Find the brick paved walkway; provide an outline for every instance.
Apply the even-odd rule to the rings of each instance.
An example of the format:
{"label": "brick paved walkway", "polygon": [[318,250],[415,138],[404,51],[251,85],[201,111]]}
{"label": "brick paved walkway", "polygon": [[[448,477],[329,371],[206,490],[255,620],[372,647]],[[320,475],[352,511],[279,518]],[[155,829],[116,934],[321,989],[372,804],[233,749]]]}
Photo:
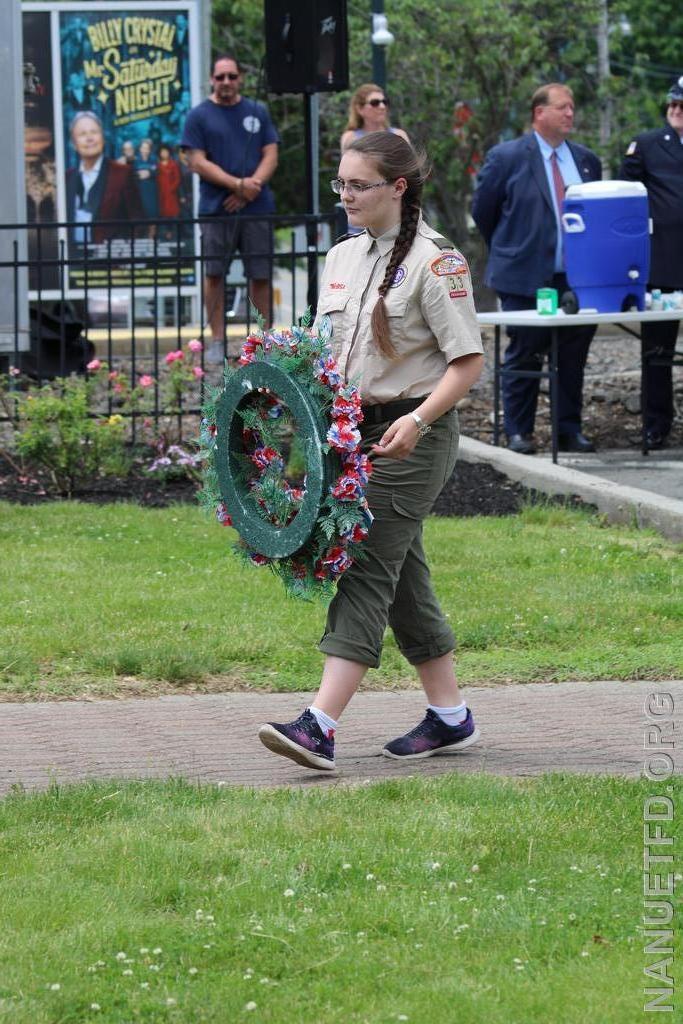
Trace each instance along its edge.
{"label": "brick paved walkway", "polygon": [[[344,716],[337,743],[337,772],[328,774],[310,771],[269,753],[256,738],[257,727],[266,719],[285,721],[297,716],[310,694],[239,694],[185,696],[115,701],[0,704],[0,795],[16,784],[31,790],[45,788],[53,780],[63,785],[87,779],[127,779],[180,777],[206,782],[254,786],[323,785],[454,771],[484,771],[503,775],[526,776],[552,771],[639,776],[643,764],[644,700],[652,692],[673,694],[677,711],[683,706],[683,682],[608,682],[535,684],[466,689],[482,733],[481,742],[460,755],[402,764],[379,755],[383,743],[411,727],[422,717],[425,701],[420,691],[358,693]],[[678,752],[677,771],[681,771],[681,756]]]}

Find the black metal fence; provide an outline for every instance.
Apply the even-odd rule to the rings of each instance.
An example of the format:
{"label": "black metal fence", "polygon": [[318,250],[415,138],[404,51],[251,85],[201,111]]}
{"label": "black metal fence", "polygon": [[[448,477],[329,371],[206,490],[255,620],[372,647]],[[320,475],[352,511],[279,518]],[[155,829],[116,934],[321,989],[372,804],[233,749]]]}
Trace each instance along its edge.
{"label": "black metal fence", "polygon": [[[206,308],[206,271],[216,276],[215,258],[206,249],[201,219],[157,220],[86,224],[72,222],[0,225],[0,251],[13,254],[0,263],[0,319],[3,325],[4,348],[0,352],[0,373],[9,374],[9,386],[22,387],[85,372],[95,359],[125,377],[133,390],[143,378],[155,381],[149,414],[157,419],[165,413],[160,382],[169,352],[180,351],[189,339],[199,339],[204,347],[195,353],[198,382],[219,375],[224,356],[235,356],[253,322],[247,275],[241,259],[224,259],[221,271],[224,313],[219,339],[209,330]],[[337,216],[333,215],[269,216],[221,219],[226,251],[234,247],[233,229],[257,220],[267,223],[269,242],[252,257],[266,261],[274,325],[289,326],[316,301],[319,263],[340,228]],[[187,401],[173,412],[179,416],[197,413],[202,390],[199,386]],[[111,387],[106,401],[109,411],[121,405]],[[216,359],[216,341],[222,350]]]}

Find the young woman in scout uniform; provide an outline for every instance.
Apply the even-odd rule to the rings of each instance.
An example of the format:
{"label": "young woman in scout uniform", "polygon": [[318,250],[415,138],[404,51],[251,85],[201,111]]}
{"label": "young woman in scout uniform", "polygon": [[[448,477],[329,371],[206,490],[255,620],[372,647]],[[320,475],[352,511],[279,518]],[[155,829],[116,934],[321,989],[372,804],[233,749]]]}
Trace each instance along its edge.
{"label": "young woman in scout uniform", "polygon": [[332,343],[343,378],[359,383],[363,401],[362,446],[374,463],[366,495],[374,518],[362,557],[340,578],[319,647],[326,655],[321,684],[313,705],[292,723],[263,725],[258,736],[268,748],[305,766],[325,770],[334,769],[334,734],[340,716],[368,669],[379,665],[385,627],[390,624],[402,654],[414,665],[429,701],[426,717],[415,729],[385,745],[384,755],[405,760],[458,751],[477,741],[479,733],[459,691],[453,665],[454,636],[433,592],[422,544],[422,524],[455,465],[458,440],[457,402],[479,377],[484,362],[467,264],[462,255],[422,220],[420,201],[426,170],[423,162],[404,139],[379,131],[352,142],[343,155],[332,190],[341,195],[350,223],[364,228],[363,233],[343,240],[329,251],[321,281],[318,316],[329,315],[333,325]]}

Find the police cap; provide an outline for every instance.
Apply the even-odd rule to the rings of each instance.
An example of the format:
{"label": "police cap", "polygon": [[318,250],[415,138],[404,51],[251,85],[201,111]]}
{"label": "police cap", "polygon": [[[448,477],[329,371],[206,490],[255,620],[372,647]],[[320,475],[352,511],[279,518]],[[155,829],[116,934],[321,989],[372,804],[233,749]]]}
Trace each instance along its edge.
{"label": "police cap", "polygon": [[667,95],[667,101],[683,101],[683,75],[680,75],[673,83]]}

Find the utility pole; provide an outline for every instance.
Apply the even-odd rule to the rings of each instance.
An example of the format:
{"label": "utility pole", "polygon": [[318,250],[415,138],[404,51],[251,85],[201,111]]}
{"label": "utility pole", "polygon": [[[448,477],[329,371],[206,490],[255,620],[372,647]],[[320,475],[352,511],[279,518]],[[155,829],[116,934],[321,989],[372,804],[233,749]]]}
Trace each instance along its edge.
{"label": "utility pole", "polygon": [[[21,4],[16,2],[0,3],[0,80],[3,84],[3,101],[0,105],[0,138],[4,139],[0,151],[0,180],[3,184],[0,190],[0,263],[27,263],[27,231],[8,231],[3,225],[26,223],[26,193],[24,175],[24,107],[22,17]],[[20,267],[14,266],[0,269],[0,353],[28,350],[29,345],[28,322],[28,276],[26,266]]]}
{"label": "utility pole", "polygon": [[608,9],[608,0],[599,0],[599,17],[597,29],[598,83],[599,111],[599,132],[600,152],[603,168],[603,178],[609,178],[610,174],[609,165],[609,145],[611,140],[613,105],[610,88],[609,26]]}
{"label": "utility pole", "polygon": [[[307,194],[307,212],[316,216],[320,213],[319,193],[319,95],[315,93],[308,93],[303,97],[304,103]],[[311,219],[307,219],[306,226],[307,260],[308,280],[307,305],[315,310],[317,304],[318,282],[318,257],[317,223]]]}
{"label": "utility pole", "polygon": [[203,96],[210,76],[213,69],[212,58],[211,29],[211,16],[212,0],[199,0],[198,9],[199,13],[200,57],[200,77],[202,94]]}
{"label": "utility pole", "polygon": [[373,81],[382,89],[386,89],[386,47],[394,43],[394,37],[388,29],[386,17],[384,13],[384,0],[372,0],[371,15],[371,41],[372,45]]}

